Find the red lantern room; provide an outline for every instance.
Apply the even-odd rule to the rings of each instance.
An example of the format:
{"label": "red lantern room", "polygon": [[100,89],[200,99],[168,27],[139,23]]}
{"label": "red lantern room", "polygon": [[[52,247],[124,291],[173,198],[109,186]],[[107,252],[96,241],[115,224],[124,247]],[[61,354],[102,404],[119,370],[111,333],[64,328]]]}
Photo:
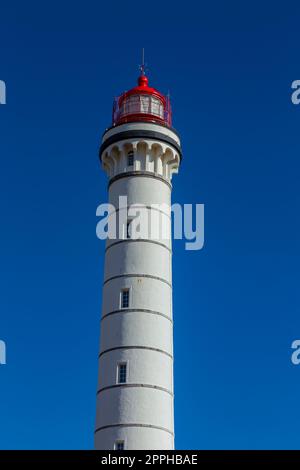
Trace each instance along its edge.
{"label": "red lantern room", "polygon": [[129,91],[125,92],[114,100],[112,125],[114,126],[125,123],[141,121],[146,122],[153,122],[171,127],[172,125],[170,101],[168,96],[163,96],[157,89],[148,86],[148,79],[144,73],[142,67],[142,72],[138,80],[138,85]]}

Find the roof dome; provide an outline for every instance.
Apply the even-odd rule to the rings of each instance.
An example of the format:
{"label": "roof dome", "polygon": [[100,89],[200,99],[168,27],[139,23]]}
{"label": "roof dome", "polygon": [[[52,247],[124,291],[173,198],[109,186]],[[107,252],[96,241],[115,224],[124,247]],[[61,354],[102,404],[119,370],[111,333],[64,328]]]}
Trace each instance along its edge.
{"label": "roof dome", "polygon": [[120,96],[115,99],[113,113],[113,125],[116,125],[128,122],[140,121],[153,122],[159,123],[171,127],[171,111],[169,97],[166,97],[157,90],[149,86],[148,78],[143,72],[138,79],[138,85],[130,90],[125,92]]}

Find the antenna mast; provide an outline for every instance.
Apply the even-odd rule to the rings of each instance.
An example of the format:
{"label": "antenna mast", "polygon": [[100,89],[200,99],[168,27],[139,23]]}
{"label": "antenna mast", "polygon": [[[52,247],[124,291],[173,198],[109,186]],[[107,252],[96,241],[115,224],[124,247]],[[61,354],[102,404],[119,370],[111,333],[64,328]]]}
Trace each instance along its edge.
{"label": "antenna mast", "polygon": [[142,64],[140,66],[140,70],[142,75],[145,75],[146,64],[145,63],[145,51],[143,47],[142,49]]}

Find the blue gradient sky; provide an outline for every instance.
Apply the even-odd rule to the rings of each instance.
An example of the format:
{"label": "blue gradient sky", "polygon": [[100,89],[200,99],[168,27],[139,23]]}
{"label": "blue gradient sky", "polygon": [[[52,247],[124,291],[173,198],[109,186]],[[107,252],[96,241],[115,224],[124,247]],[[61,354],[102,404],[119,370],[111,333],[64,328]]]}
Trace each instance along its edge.
{"label": "blue gradient sky", "polygon": [[95,234],[97,205],[107,199],[107,181],[99,166],[97,153],[102,131],[110,124],[112,97],[135,85],[141,48],[145,46],[151,85],[171,94],[175,127],[181,134],[184,156],[180,174],[174,178],[173,202],[205,204],[205,248],[197,252],[185,252],[183,241],[174,242],[175,394],[176,445],[178,449],[201,448],[205,449],[300,448],[299,427],[300,366],[291,365],[291,341],[300,338],[300,300],[299,296],[300,224],[300,144],[299,137],[300,107],[290,103],[291,81],[300,78],[299,55],[299,2],[237,2],[129,2],[30,2],[2,2],[0,21],[0,78],[7,83],[7,106],[0,106],[0,185],[1,243],[0,336],[7,344],[7,366],[0,366],[0,448],[91,449],[93,440],[101,291],[104,247]]}

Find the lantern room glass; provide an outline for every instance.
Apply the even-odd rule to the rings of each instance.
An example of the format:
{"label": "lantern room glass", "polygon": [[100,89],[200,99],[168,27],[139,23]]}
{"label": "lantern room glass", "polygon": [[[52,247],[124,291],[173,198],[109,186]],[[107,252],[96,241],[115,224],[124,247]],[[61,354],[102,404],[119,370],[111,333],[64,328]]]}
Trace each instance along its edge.
{"label": "lantern room glass", "polygon": [[156,116],[162,119],[164,118],[164,107],[161,101],[157,98],[153,96],[149,95],[133,95],[125,99],[120,108],[119,115],[120,118],[130,114],[148,114]]}

